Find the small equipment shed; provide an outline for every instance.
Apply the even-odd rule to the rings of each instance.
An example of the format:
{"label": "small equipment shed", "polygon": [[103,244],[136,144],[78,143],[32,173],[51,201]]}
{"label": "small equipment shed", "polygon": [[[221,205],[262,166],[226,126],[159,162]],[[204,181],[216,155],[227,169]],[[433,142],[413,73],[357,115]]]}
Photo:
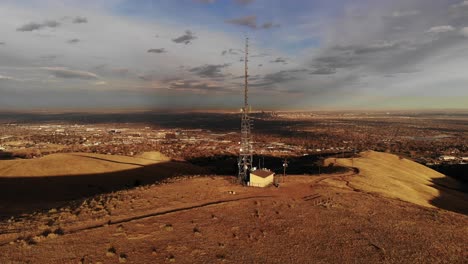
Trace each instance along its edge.
{"label": "small equipment shed", "polygon": [[250,172],[250,179],[249,186],[258,187],[265,187],[271,184],[273,184],[274,180],[274,172],[264,169],[259,169]]}

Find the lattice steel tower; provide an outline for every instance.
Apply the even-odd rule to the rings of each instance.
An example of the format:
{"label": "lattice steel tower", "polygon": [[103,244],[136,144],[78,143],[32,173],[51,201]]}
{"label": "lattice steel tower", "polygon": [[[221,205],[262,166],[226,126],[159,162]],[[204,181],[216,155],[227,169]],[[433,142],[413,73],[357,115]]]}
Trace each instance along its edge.
{"label": "lattice steel tower", "polygon": [[248,103],[248,42],[248,38],[246,38],[245,49],[245,56],[244,61],[245,65],[244,84],[244,105],[241,111],[241,138],[240,147],[239,158],[238,162],[239,170],[238,178],[241,183],[245,184],[249,180],[249,176],[252,165],[253,157],[253,149],[251,132],[253,123],[249,116],[250,111],[250,107]]}

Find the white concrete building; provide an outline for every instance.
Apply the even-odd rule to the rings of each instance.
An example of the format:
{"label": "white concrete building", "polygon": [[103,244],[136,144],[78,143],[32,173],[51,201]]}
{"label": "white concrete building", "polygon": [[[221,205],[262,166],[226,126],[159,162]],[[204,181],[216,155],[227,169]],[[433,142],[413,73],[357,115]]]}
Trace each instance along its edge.
{"label": "white concrete building", "polygon": [[250,172],[250,180],[248,184],[249,186],[256,187],[265,187],[274,183],[274,172],[264,169],[259,169]]}

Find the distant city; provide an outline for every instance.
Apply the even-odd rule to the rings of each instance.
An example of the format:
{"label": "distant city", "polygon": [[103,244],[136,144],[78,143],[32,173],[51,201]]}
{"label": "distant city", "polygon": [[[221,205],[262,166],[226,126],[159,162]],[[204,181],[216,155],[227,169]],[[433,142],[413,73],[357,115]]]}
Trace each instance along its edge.
{"label": "distant city", "polygon": [[[468,160],[468,135],[463,132],[468,129],[466,123],[462,122],[467,116],[460,114],[421,113],[385,112],[256,112],[251,115],[254,120],[254,146],[256,158],[263,156],[284,157],[316,156],[334,154],[352,154],[367,150],[371,150],[395,153],[413,159],[422,164],[429,166],[444,164],[466,164]],[[37,158],[51,153],[74,152],[83,152],[133,156],[143,152],[157,150],[175,159],[188,160],[202,157],[238,155],[240,133],[235,126],[239,124],[235,114],[188,113],[184,114],[135,114],[135,118],[154,121],[131,123],[132,115],[124,115],[124,123],[97,123],[96,114],[80,114],[81,120],[89,120],[89,124],[73,123],[74,114],[68,119],[37,123],[26,121],[17,122],[1,120],[0,155],[3,159],[12,158]],[[177,123],[185,120],[187,124],[177,128]],[[110,119],[122,117],[110,115]],[[163,120],[158,124],[158,117]]]}

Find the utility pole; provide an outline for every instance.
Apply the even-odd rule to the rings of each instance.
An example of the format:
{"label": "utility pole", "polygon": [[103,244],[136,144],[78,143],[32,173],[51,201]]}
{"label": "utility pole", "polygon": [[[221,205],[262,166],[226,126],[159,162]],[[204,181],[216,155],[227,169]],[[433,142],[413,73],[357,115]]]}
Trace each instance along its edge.
{"label": "utility pole", "polygon": [[283,181],[282,181],[283,183],[285,178],[286,172],[286,168],[288,167],[288,163],[287,158],[285,158],[283,164]]}

